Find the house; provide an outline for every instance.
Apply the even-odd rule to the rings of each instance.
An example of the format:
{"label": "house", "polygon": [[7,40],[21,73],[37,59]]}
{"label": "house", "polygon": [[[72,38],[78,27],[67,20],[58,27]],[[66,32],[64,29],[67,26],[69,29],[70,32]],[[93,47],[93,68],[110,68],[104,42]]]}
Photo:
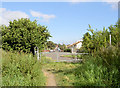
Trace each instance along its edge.
{"label": "house", "polygon": [[53,51],[59,51],[60,53],[61,50],[58,46],[57,44],[55,48]]}
{"label": "house", "polygon": [[82,41],[78,41],[72,44],[68,45],[67,44],[67,48],[71,49],[72,51],[72,53],[76,53],[78,49],[80,49],[82,46]]}

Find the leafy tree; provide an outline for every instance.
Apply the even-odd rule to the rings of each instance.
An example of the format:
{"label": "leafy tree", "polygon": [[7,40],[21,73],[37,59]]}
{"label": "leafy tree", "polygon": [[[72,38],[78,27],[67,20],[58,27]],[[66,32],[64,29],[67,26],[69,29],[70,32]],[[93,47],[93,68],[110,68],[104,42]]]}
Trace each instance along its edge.
{"label": "leafy tree", "polygon": [[[87,52],[93,53],[91,52],[96,52],[96,51],[101,49],[103,47],[107,47],[108,46],[109,38],[109,32],[107,28],[106,30],[104,26],[103,31],[95,31],[92,29],[91,28],[90,24],[89,26],[89,30],[88,28],[89,33],[88,31],[85,35],[84,33],[82,48],[83,46],[84,48]],[[91,36],[90,34],[91,32]]]}
{"label": "leafy tree", "polygon": [[66,45],[64,44],[58,44],[59,48],[62,50],[66,49]]}
{"label": "leafy tree", "polygon": [[56,45],[58,45],[58,47],[62,50],[66,49],[66,45],[64,44],[57,44],[51,41],[48,41],[46,44],[47,48],[52,50],[55,49]]}
{"label": "leafy tree", "polygon": [[111,38],[112,42],[111,41],[112,45],[113,45],[116,46],[114,45],[118,46],[120,42],[120,28],[119,27],[115,25],[113,27],[112,24],[109,28],[111,34]]}
{"label": "leafy tree", "polygon": [[113,46],[119,47],[120,45],[120,36],[119,38],[120,34],[120,25],[119,27],[120,23],[120,21],[119,19],[116,25],[111,25],[107,30],[104,26],[103,30],[99,31],[96,30],[96,31],[90,28],[92,27],[89,25],[89,29],[87,30],[90,31],[84,34],[82,48],[83,48],[88,52],[94,52],[98,51],[102,48],[106,48],[110,46],[109,42],[110,40],[109,35],[111,34],[112,37],[111,38],[112,41],[111,42]]}
{"label": "leafy tree", "polygon": [[88,31],[86,34],[85,32],[83,39],[83,43],[82,41],[83,45],[82,43],[84,49],[88,49],[90,52],[90,48],[91,36]]}
{"label": "leafy tree", "polygon": [[30,51],[34,52],[34,47],[36,47],[37,46],[40,50],[44,48],[44,46],[47,41],[47,38],[48,40],[50,36],[51,37],[50,33],[48,32],[47,27],[43,26],[42,27],[39,23],[38,25],[36,20],[32,21],[29,20],[31,19],[24,18],[26,19],[22,18],[20,19],[12,21],[14,22],[10,21],[9,24],[8,28],[7,26],[2,26],[2,48],[6,50],[16,50],[26,52],[32,52]]}
{"label": "leafy tree", "polygon": [[46,45],[47,45],[47,48],[52,50],[55,49],[55,48],[57,44],[51,41],[48,41]]}

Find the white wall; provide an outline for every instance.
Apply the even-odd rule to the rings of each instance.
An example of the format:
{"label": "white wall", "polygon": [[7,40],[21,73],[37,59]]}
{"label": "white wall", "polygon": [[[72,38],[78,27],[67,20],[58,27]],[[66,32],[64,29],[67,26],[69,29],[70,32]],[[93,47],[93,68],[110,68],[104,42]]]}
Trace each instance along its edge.
{"label": "white wall", "polygon": [[77,44],[76,43],[76,48],[79,49],[82,47],[82,42],[81,42]]}

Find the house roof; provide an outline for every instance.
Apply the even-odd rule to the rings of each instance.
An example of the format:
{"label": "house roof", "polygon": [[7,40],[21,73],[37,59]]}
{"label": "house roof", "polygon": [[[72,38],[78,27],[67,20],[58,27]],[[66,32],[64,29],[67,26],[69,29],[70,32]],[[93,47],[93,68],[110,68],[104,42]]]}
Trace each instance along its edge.
{"label": "house roof", "polygon": [[72,44],[66,46],[69,47],[70,47],[77,44],[81,42],[82,41],[79,41]]}
{"label": "house roof", "polygon": [[60,49],[58,45],[56,45],[55,49],[53,50],[55,50],[59,49],[60,51]]}

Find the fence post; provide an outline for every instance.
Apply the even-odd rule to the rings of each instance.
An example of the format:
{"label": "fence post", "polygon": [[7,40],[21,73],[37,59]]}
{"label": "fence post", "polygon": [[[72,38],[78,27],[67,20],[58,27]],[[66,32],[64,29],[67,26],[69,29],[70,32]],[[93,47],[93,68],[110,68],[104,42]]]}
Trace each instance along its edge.
{"label": "fence post", "polygon": [[73,48],[72,46],[71,53],[73,53]]}
{"label": "fence post", "polygon": [[57,63],[58,61],[58,51],[57,53]]}
{"label": "fence post", "polygon": [[110,37],[110,47],[111,45],[111,34],[109,35]]}
{"label": "fence post", "polygon": [[39,48],[38,47],[34,47],[34,52],[37,56],[37,60],[39,60]]}
{"label": "fence post", "polygon": [[41,61],[41,51],[40,54],[39,58],[40,56],[40,63]]}

